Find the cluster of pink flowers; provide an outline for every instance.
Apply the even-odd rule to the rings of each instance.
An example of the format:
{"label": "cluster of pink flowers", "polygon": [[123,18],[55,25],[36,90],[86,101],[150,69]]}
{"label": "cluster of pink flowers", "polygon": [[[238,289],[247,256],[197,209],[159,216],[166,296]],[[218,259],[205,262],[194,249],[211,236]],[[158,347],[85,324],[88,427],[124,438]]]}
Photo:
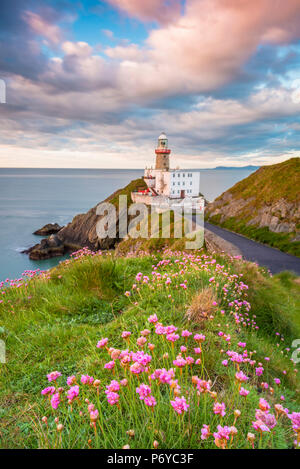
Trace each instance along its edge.
{"label": "cluster of pink flowers", "polygon": [[222,417],[224,417],[226,413],[225,411],[226,407],[224,403],[215,402],[213,408],[213,410],[215,414],[219,414]]}
{"label": "cluster of pink flowers", "polygon": [[81,382],[82,384],[86,384],[90,385],[93,384],[94,380],[94,378],[88,375],[82,375],[81,378]]}
{"label": "cluster of pink flowers", "polygon": [[173,408],[178,414],[182,414],[187,411],[190,406],[187,403],[185,398],[184,397],[178,398],[180,397],[176,397],[175,400],[171,401],[171,404]]}
{"label": "cluster of pink flowers", "polygon": [[61,375],[61,373],[57,371],[52,371],[54,372],[49,373],[47,376],[49,382],[56,381]]}
{"label": "cluster of pink flowers", "polygon": [[275,416],[269,412],[270,408],[270,406],[268,402],[263,398],[262,397],[259,401],[259,409],[256,409],[256,411],[255,416],[256,420],[252,422],[252,425],[255,430],[262,432],[269,432],[276,426],[277,422]]}
{"label": "cluster of pink flowers", "polygon": [[[101,393],[105,393],[108,405],[116,406],[115,412],[121,416],[126,405],[134,405],[133,399],[150,414],[158,411],[166,403],[166,395],[169,404],[180,417],[175,417],[179,422],[190,419],[198,410],[203,408],[203,402],[212,419],[216,423],[212,429],[206,423],[201,429],[201,440],[207,440],[211,437],[217,447],[222,448],[231,447],[233,438],[237,434],[236,421],[241,413],[239,410],[234,411],[234,421],[231,412],[232,406],[226,395],[221,399],[215,391],[212,381],[203,379],[206,375],[204,363],[206,338],[204,334],[187,330],[179,330],[174,324],[166,325],[160,323],[157,314],[150,314],[147,319],[148,329],[142,329],[137,339],[133,339],[132,333],[126,330],[120,333],[121,337],[126,340],[127,349],[122,350],[108,346],[109,338],[102,338],[97,344],[101,358],[106,357],[104,367],[106,371],[103,375],[118,376],[106,385],[88,375],[82,375],[78,385],[75,376],[68,377],[67,383],[70,387],[66,392],[61,388],[50,386],[42,390],[42,394],[50,397],[52,409],[56,409],[66,396],[69,404],[74,410],[84,399],[85,393],[92,393],[95,389],[100,400]],[[223,373],[230,377],[235,376],[235,391],[231,397],[235,406],[236,400],[243,405],[251,390],[251,403],[254,396],[253,390],[258,386],[262,396],[266,390],[272,394],[275,390],[268,384],[256,379],[264,374],[264,368],[259,361],[254,360],[255,353],[246,349],[242,327],[258,328],[254,316],[250,317],[251,304],[246,300],[248,288],[236,274],[230,274],[212,258],[205,256],[187,255],[176,260],[164,259],[153,266],[152,278],[140,272],[136,277],[136,282],[127,296],[136,296],[144,289],[160,287],[169,294],[171,284],[181,296],[187,294],[179,288],[187,289],[187,281],[181,283],[180,276],[186,274],[189,265],[194,265],[214,274],[210,279],[211,287],[222,289],[223,303],[229,306],[218,312],[224,315],[229,309],[241,339],[236,346],[238,351],[232,350],[235,334],[230,335],[228,324],[222,326],[223,331],[209,332],[209,343],[214,342],[211,338],[214,333],[218,343],[222,343],[220,353],[224,359],[219,361],[224,366]],[[271,411],[270,405],[266,399],[261,398],[251,426],[261,434],[271,432],[276,426],[280,416],[284,415],[289,417],[298,442],[300,431],[300,413],[290,413],[280,403],[274,406],[276,417]],[[88,411],[91,423],[94,427],[100,412],[88,401]],[[178,266],[178,272],[171,274],[158,272],[158,269],[166,269],[172,262]],[[55,382],[62,374],[56,371],[48,374],[48,380]],[[260,357],[266,369],[264,376],[268,376],[269,357]],[[247,439],[254,448],[255,434],[248,433]],[[193,376],[190,382],[190,370],[199,370],[199,376]],[[223,275],[226,283],[223,289],[220,279]],[[279,386],[282,382],[276,377],[273,382]],[[218,310],[218,303],[213,301],[214,311]],[[156,346],[159,351],[158,356],[152,353]],[[165,349],[165,353],[161,352],[161,343]],[[163,365],[167,368],[155,368]],[[227,426],[228,421],[234,425]],[[120,343],[126,343],[119,338]],[[202,367],[196,367],[202,363]]]}
{"label": "cluster of pink flowers", "polygon": [[79,396],[79,386],[77,385],[73,386],[67,391],[67,397],[69,401],[70,402],[71,402]]}

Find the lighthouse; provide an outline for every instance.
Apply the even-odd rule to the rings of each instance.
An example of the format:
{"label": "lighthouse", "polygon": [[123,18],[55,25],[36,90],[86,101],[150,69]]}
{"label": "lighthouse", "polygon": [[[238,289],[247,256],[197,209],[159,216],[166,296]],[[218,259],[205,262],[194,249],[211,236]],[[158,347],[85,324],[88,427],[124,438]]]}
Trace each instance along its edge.
{"label": "lighthouse", "polygon": [[158,144],[156,150],[155,148],[156,157],[156,161],[155,170],[165,171],[169,171],[169,156],[171,152],[171,151],[168,147],[168,140],[166,135],[163,131],[160,136],[158,138]]}
{"label": "lighthouse", "polygon": [[179,204],[193,200],[200,208],[200,204],[204,205],[204,200],[200,193],[200,172],[196,171],[175,169],[170,168],[170,163],[169,159],[171,151],[168,147],[168,138],[163,131],[158,138],[158,143],[155,151],[156,157],[155,168],[145,168],[144,175],[144,181],[148,187],[132,192],[131,195],[132,201],[138,203],[144,203],[148,205],[152,205],[159,206],[167,203],[170,207],[174,205]]}

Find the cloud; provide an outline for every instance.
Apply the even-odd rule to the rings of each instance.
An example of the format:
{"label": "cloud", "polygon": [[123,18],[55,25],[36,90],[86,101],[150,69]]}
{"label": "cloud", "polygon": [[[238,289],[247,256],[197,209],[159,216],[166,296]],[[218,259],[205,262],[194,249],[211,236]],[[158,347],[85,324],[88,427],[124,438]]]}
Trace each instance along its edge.
{"label": "cloud", "polygon": [[[70,165],[121,166],[142,167],[153,162],[153,150],[156,136],[163,128],[170,134],[175,162],[183,166],[213,165],[223,157],[227,162],[237,161],[264,160],[294,151],[299,144],[300,84],[296,79],[299,62],[299,51],[294,42],[300,38],[300,1],[289,0],[283,3],[275,0],[187,0],[184,13],[172,15],[171,2],[151,1],[111,1],[116,7],[126,9],[128,14],[144,21],[156,20],[160,23],[150,30],[148,37],[144,43],[121,43],[100,51],[84,40],[76,41],[60,24],[66,13],[49,7],[43,9],[40,2],[11,0],[18,7],[15,12],[5,4],[3,30],[0,34],[0,71],[8,76],[7,84],[8,104],[1,108],[0,125],[0,166],[15,149],[19,159],[22,147],[27,156],[33,148],[35,166],[39,155],[52,155],[55,162],[70,160]],[[42,46],[42,41],[47,41],[49,50],[46,56]],[[76,153],[76,162],[72,157]]]}
{"label": "cloud", "polygon": [[59,44],[62,39],[62,31],[57,25],[50,22],[45,18],[44,18],[38,14],[31,11],[25,11],[23,15],[26,22],[30,27],[33,32],[39,36],[45,38],[51,43],[55,45]]}
{"label": "cloud", "polygon": [[141,61],[145,58],[145,53],[138,45],[134,44],[131,44],[127,46],[118,46],[106,48],[104,52],[109,57],[113,59],[125,60],[132,61]]}
{"label": "cloud", "polygon": [[157,21],[161,23],[168,23],[179,17],[181,9],[181,0],[107,0],[107,4],[108,3],[117,8],[125,12],[130,16],[135,17],[143,21]]}

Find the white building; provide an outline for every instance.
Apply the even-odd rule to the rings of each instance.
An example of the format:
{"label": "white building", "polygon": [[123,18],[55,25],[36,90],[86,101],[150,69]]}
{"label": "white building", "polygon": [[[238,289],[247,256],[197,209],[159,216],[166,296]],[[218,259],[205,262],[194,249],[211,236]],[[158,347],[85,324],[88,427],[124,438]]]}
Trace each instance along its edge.
{"label": "white building", "polygon": [[[159,198],[170,199],[170,202],[180,199],[181,203],[184,199],[195,198],[203,201],[203,197],[199,196],[200,190],[200,172],[196,171],[192,171],[175,169],[170,169],[169,158],[171,151],[168,147],[168,140],[164,132],[158,137],[158,145],[155,150],[156,156],[156,161],[155,168],[146,168],[144,172],[144,179],[148,188],[132,193],[132,201],[153,204],[155,198]],[[154,204],[157,205],[157,199]]]}
{"label": "white building", "polygon": [[159,195],[163,195],[171,198],[182,199],[186,197],[199,197],[200,185],[200,173],[196,172],[176,169],[167,171],[163,171],[154,169],[145,169],[144,179],[149,188],[153,188],[157,193]]}

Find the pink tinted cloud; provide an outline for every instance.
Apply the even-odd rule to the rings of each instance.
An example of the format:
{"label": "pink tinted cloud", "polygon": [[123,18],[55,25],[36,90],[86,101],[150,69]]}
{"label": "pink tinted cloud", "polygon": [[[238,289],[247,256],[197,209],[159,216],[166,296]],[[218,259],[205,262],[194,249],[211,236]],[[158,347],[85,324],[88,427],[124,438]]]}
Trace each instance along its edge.
{"label": "pink tinted cloud", "polygon": [[179,17],[181,8],[180,0],[107,0],[108,3],[117,8],[125,12],[130,16],[135,17],[143,21],[151,21],[155,20],[162,23],[167,23]]}
{"label": "pink tinted cloud", "polygon": [[38,35],[45,38],[47,40],[52,44],[56,45],[59,44],[62,38],[62,33],[60,29],[56,24],[52,23],[45,18],[38,14],[31,11],[24,11],[24,18],[26,22],[30,27],[33,32]]}
{"label": "pink tinted cloud", "polygon": [[171,86],[179,80],[183,91],[203,91],[215,88],[232,79],[246,62],[256,51],[258,46],[263,42],[280,43],[287,43],[300,37],[300,0],[191,0],[187,0],[185,13],[175,21],[151,32],[148,39],[148,46],[150,50],[150,63],[155,64],[152,77]]}

